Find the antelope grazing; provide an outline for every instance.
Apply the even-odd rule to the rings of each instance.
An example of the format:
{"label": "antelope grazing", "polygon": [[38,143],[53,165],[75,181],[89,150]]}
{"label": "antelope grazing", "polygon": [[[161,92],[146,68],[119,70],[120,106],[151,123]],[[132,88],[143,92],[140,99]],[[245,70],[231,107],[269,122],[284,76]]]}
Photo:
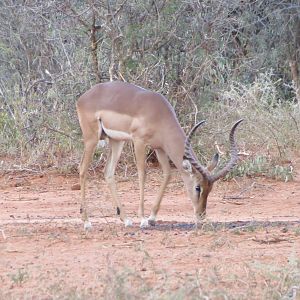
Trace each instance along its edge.
{"label": "antelope grazing", "polygon": [[[85,195],[87,171],[93,156],[98,141],[108,138],[110,149],[110,153],[104,171],[105,180],[109,188],[119,216],[126,226],[132,226],[132,221],[128,218],[117,194],[116,185],[114,175],[125,141],[129,140],[133,142],[138,174],[140,198],[139,207],[139,215],[141,219],[141,228],[150,225],[154,225],[164,192],[170,179],[170,168],[169,159],[172,161],[182,176],[188,195],[192,202],[197,220],[201,220],[205,215],[207,199],[215,181],[225,176],[237,162],[238,154],[234,136],[236,128],[242,120],[235,123],[230,132],[230,148],[231,158],[224,168],[215,174],[210,173],[217,165],[220,158],[217,153],[207,167],[200,165],[190,146],[190,141],[194,132],[203,122],[198,123],[191,131],[187,138],[180,125],[172,107],[165,97],[158,93],[147,90],[129,83],[114,81],[95,85],[77,100],[77,111],[84,141],[84,151],[80,165],[81,207],[82,218],[84,222],[84,228],[88,229],[92,226],[89,221]],[[163,171],[163,179],[149,218],[145,218],[144,211],[145,158],[145,151],[147,146],[151,147],[155,152]]]}

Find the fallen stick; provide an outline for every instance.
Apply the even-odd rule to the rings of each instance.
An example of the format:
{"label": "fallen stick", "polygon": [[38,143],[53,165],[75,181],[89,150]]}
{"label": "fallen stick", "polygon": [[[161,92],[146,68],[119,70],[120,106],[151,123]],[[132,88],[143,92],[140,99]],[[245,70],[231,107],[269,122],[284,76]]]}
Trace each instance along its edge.
{"label": "fallen stick", "polygon": [[6,240],[6,236],[4,232],[4,230],[0,229],[0,230],[2,234],[3,239]]}

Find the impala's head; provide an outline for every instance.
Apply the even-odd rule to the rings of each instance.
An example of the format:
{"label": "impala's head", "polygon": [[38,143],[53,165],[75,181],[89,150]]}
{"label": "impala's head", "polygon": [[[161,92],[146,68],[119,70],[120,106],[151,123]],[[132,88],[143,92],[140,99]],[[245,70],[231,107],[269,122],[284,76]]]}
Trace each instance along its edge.
{"label": "impala's head", "polygon": [[195,125],[186,138],[184,154],[182,166],[185,173],[183,177],[190,198],[191,198],[194,208],[195,214],[197,219],[200,220],[205,216],[208,196],[212,189],[214,183],[219,179],[224,177],[236,164],[238,157],[238,152],[234,136],[236,128],[243,120],[238,120],[233,126],[230,132],[229,138],[230,142],[230,154],[231,156],[229,162],[225,166],[225,167],[216,173],[212,173],[219,161],[219,155],[215,154],[210,163],[206,167],[200,164],[200,163],[196,158],[191,148],[191,139],[197,128],[206,121],[202,121]]}

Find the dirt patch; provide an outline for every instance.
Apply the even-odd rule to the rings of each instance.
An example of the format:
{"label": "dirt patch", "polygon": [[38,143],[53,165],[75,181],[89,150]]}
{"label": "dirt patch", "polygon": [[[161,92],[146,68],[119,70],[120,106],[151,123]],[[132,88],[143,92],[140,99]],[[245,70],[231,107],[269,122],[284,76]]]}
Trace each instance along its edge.
{"label": "dirt patch", "polygon": [[[159,298],[174,299],[204,298],[222,299],[226,296],[232,299],[278,299],[290,293],[296,295],[300,280],[300,183],[298,177],[292,182],[285,183],[259,179],[247,179],[229,182],[220,182],[209,197],[207,220],[195,229],[192,206],[185,194],[180,178],[175,174],[163,201],[157,225],[148,229],[140,229],[137,215],[138,201],[138,186],[136,178],[120,181],[118,189],[127,213],[135,222],[133,227],[125,228],[118,219],[107,189],[103,181],[92,178],[89,183],[88,192],[93,230],[87,234],[83,230],[79,212],[79,191],[71,188],[78,182],[77,177],[45,174],[33,176],[16,174],[1,176],[0,183],[0,234],[0,298],[7,299],[95,299],[104,298],[108,299]],[[160,174],[153,172],[148,176],[146,194],[146,211],[148,215],[158,187]]]}

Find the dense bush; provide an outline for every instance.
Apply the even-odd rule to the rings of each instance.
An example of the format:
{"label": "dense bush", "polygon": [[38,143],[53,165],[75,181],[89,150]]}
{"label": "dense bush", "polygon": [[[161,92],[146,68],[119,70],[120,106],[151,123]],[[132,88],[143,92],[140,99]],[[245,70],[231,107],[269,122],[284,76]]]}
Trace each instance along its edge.
{"label": "dense bush", "polygon": [[214,150],[216,140],[221,146],[228,138],[223,134],[237,118],[244,117],[246,121],[238,136],[243,152],[250,154],[246,159],[253,160],[256,155],[265,157],[275,165],[286,159],[299,144],[299,96],[300,6],[297,0],[286,1],[264,0],[256,1],[226,0],[182,1],[167,1],[163,0],[147,1],[134,0],[94,1],[22,1],[3,0],[0,4],[0,20],[2,29],[0,33],[0,155],[17,160],[17,164],[45,167],[73,168],[78,162],[81,150],[81,136],[75,109],[75,102],[79,95],[95,83],[110,80],[125,80],[157,91],[167,96],[174,107],[184,128],[188,130],[196,120],[207,119],[209,123],[201,135],[198,146],[200,158],[205,161]]}

